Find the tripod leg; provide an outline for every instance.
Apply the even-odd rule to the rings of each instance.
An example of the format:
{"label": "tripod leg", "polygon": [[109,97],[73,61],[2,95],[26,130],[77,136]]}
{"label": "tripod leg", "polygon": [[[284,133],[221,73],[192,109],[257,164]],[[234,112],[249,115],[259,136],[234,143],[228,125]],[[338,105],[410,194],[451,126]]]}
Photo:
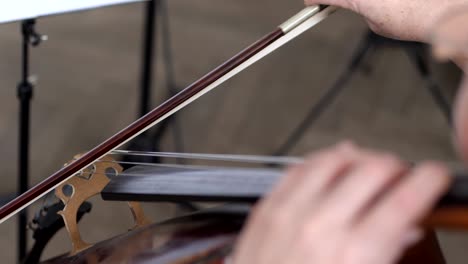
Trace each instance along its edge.
{"label": "tripod leg", "polygon": [[144,39],[143,41],[142,64],[140,86],[141,92],[140,90],[139,115],[141,116],[145,115],[150,110],[151,94],[151,89],[153,80],[152,78],[152,74],[154,67],[154,54],[156,49],[155,44],[156,28],[156,13],[158,8],[157,4],[158,4],[157,0],[149,0],[145,5]]}
{"label": "tripod leg", "polygon": [[422,78],[426,83],[426,87],[437,105],[442,112],[450,126],[452,123],[452,117],[451,106],[445,97],[440,87],[433,78],[432,74],[430,70],[427,62],[423,53],[423,47],[418,45],[419,46],[415,46],[404,48],[410,60],[415,66],[417,70]]}
{"label": "tripod leg", "polygon": [[333,85],[328,89],[325,92],[315,105],[311,108],[306,116],[299,124],[289,137],[278,149],[273,155],[282,156],[287,154],[300,140],[306,130],[312,126],[326,109],[330,105],[334,102],[340,93],[362,63],[367,53],[374,45],[371,33],[368,33],[365,38],[363,38],[346,69],[340,75]]}
{"label": "tripod leg", "polygon": [[[170,97],[178,93],[178,91],[175,80],[174,66],[173,61],[171,40],[168,5],[167,0],[160,0],[161,12],[161,18],[163,49],[163,58],[165,66],[167,87]],[[183,135],[181,125],[177,115],[173,115],[171,119],[172,123],[172,128],[174,140],[175,152],[183,152],[184,146]],[[178,163],[184,163],[185,161],[179,158]]]}
{"label": "tripod leg", "polygon": [[[29,183],[29,165],[30,160],[29,156],[30,150],[30,130],[31,102],[33,95],[33,84],[28,81],[30,64],[30,44],[31,36],[35,34],[34,28],[35,20],[24,20],[21,27],[22,37],[22,79],[17,88],[17,95],[20,103],[19,128],[19,136],[18,179],[18,195],[27,191]],[[28,243],[27,230],[27,223],[28,215],[27,210],[24,210],[19,213],[18,224],[18,263],[26,256]]]}
{"label": "tripod leg", "polygon": [[[19,176],[18,181],[19,187],[18,194],[22,194],[28,190],[29,178],[29,157],[30,127],[30,108],[33,86],[27,83],[23,83],[18,86],[20,101],[20,118],[19,159]],[[18,259],[21,261],[26,256],[28,243],[27,230],[28,212],[25,210],[19,213],[18,224]]]}
{"label": "tripod leg", "polygon": [[[170,39],[168,9],[166,0],[152,0],[154,1],[158,1],[158,15],[161,15],[160,20],[162,44],[162,57],[165,71],[166,85],[169,97],[175,95],[178,91],[176,87],[173,67],[173,63]],[[158,151],[160,148],[160,140],[169,129],[172,124],[176,152],[183,152],[183,143],[181,130],[176,115],[173,115],[163,121],[147,135],[141,145],[144,145],[144,148],[150,151]],[[147,161],[160,162],[159,158],[151,158]],[[178,158],[177,163],[184,163],[184,161]]]}
{"label": "tripod leg", "polygon": [[[153,76],[156,47],[157,23],[157,13],[159,9],[158,0],[148,0],[144,6],[144,24],[143,35],[142,60],[140,82],[140,89],[138,109],[138,115],[142,116],[150,111],[151,101],[151,92],[153,80]],[[144,133],[137,138],[127,147],[130,149],[148,151],[156,151],[153,148],[153,144],[149,144],[150,137],[149,133]],[[133,157],[125,157],[123,161],[130,162],[135,161]],[[145,162],[157,162],[157,159],[146,158]]]}

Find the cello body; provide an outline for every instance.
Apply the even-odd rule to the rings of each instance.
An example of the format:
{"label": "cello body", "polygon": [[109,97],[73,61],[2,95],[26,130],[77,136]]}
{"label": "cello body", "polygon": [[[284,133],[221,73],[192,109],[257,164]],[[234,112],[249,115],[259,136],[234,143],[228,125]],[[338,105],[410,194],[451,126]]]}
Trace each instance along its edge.
{"label": "cello body", "polygon": [[140,228],[101,242],[72,256],[67,254],[42,262],[44,264],[67,263],[79,264],[110,263],[132,263],[136,264],[151,263],[168,263],[181,264],[202,263],[213,264],[224,263],[225,258],[229,255],[239,232],[245,220],[245,210],[234,208],[223,209],[196,213]]}
{"label": "cello body", "polygon": [[[144,264],[148,263],[165,264],[220,264],[225,263],[233,248],[248,214],[249,206],[229,205],[192,214],[141,228],[99,243],[73,256],[64,255],[42,262],[44,264],[70,263],[75,264],[121,263]],[[427,264],[444,264],[445,262],[434,232],[428,232],[426,238],[408,251],[399,263],[404,264],[422,263]]]}

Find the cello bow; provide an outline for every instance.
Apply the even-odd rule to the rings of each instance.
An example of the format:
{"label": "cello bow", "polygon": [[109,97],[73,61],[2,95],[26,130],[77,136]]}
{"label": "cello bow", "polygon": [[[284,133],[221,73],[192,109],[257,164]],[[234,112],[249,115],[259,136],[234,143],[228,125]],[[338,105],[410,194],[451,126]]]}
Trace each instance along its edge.
{"label": "cello bow", "polygon": [[78,159],[53,174],[38,184],[0,208],[0,223],[2,223],[46,194],[82,170],[107,154],[123,145],[191,103],[266,56],[319,23],[336,11],[336,7],[321,5],[307,7],[265,36],[204,76],[142,117],[88,152]]}

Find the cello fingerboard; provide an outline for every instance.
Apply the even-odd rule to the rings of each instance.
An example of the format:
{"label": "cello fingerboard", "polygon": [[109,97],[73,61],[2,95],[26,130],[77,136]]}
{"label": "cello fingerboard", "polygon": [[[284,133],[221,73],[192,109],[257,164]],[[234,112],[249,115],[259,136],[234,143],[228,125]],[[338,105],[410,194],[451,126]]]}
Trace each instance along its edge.
{"label": "cello fingerboard", "polygon": [[249,203],[254,202],[270,191],[274,184],[278,181],[282,174],[282,170],[268,169],[254,169],[220,168],[200,169],[194,170],[161,168],[135,167],[120,175],[112,178],[111,181],[102,192],[101,195],[104,200],[119,201],[175,202],[187,201],[214,202],[244,202]]}

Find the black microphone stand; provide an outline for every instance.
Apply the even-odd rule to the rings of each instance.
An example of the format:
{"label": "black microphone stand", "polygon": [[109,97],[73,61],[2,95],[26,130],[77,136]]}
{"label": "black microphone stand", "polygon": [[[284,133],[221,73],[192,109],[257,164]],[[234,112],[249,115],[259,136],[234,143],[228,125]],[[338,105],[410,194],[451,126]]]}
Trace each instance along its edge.
{"label": "black microphone stand", "polygon": [[[23,20],[21,25],[22,41],[22,47],[21,80],[17,87],[17,94],[19,101],[19,144],[18,177],[18,195],[23,193],[28,190],[29,180],[29,157],[30,125],[31,102],[33,95],[33,90],[34,86],[29,77],[30,56],[29,51],[30,46],[38,46],[46,37],[39,34],[35,31],[35,25],[36,21],[33,19]],[[18,260],[20,261],[26,256],[27,246],[27,211],[23,210],[19,215],[18,222]]]}

